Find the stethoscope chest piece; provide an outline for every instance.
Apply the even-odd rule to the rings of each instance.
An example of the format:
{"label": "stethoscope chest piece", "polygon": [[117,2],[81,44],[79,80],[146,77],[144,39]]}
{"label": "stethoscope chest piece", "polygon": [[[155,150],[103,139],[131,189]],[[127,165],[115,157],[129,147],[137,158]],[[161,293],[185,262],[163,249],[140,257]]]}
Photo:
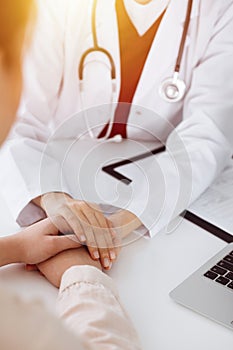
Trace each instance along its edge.
{"label": "stethoscope chest piece", "polygon": [[178,102],[182,100],[185,94],[186,89],[186,85],[184,81],[180,79],[179,80],[178,74],[175,73],[173,77],[165,79],[161,84],[159,89],[159,93],[160,97],[164,99],[166,102],[173,103]]}
{"label": "stethoscope chest piece", "polygon": [[164,99],[166,102],[173,103],[181,101],[185,95],[186,89],[186,85],[184,81],[179,78],[180,72],[181,63],[184,51],[185,43],[187,38],[187,34],[190,22],[191,14],[192,10],[193,0],[189,0],[188,3],[187,11],[186,16],[183,33],[181,40],[178,56],[177,58],[174,72],[173,77],[165,79],[161,84],[159,89],[159,93],[160,97]]}

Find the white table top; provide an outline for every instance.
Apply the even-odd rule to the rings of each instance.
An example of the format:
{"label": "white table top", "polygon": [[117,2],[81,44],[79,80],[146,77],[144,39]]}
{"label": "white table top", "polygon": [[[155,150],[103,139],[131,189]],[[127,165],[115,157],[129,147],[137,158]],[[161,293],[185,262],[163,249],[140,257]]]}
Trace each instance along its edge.
{"label": "white table top", "polygon": [[[162,232],[151,240],[141,239],[123,249],[118,261],[109,274],[116,282],[123,302],[131,317],[139,333],[144,350],[168,350],[175,349],[184,350],[205,349],[218,350],[222,348],[231,348],[233,341],[233,332],[183,307],[178,305],[169,298],[169,292],[217,252],[227,244],[207,232],[184,220],[174,233],[168,235]],[[1,285],[14,290],[25,298],[41,298],[50,309],[54,309],[57,292],[56,288],[52,287],[45,279],[36,272],[26,272],[20,264],[1,268],[0,275]],[[0,235],[14,233],[17,229],[4,203],[0,198],[0,220],[1,224]]]}

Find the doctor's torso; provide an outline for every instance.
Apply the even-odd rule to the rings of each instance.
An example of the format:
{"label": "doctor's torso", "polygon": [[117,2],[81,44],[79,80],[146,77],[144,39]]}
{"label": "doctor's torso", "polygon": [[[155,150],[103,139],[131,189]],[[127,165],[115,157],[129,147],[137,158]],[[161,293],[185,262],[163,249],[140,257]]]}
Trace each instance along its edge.
{"label": "doctor's torso", "polygon": [[[99,45],[108,51],[113,58],[116,68],[116,93],[113,101],[111,81],[111,68],[106,56],[100,53],[93,53],[87,57],[84,67],[85,103],[80,98],[80,87],[78,77],[78,68],[80,60],[84,52],[93,46],[93,38],[91,16],[93,1],[71,0],[64,6],[59,2],[57,7],[58,19],[50,29],[54,34],[54,46],[48,47],[51,63],[51,70],[56,76],[55,82],[48,71],[47,87],[56,97],[56,105],[51,116],[54,127],[62,123],[67,118],[82,110],[102,105],[118,102],[121,85],[121,70],[119,36],[115,0],[99,0],[97,4],[96,17],[96,29]],[[132,105],[128,120],[128,138],[148,137],[148,133],[141,135],[140,128],[154,131],[161,140],[165,141],[171,131],[171,125],[176,126],[184,119],[189,117],[185,112],[185,105],[190,102],[189,91],[192,85],[193,73],[201,61],[211,38],[214,24],[219,13],[219,6],[218,1],[206,1],[194,0],[189,29],[185,45],[181,66],[180,77],[185,81],[187,88],[186,94],[182,101],[175,103],[166,102],[159,96],[159,88],[163,80],[173,75],[183,29],[187,7],[187,1],[181,0],[171,0],[161,22],[152,44],[133,98]],[[108,122],[109,116],[102,116],[104,122]],[[138,125],[139,129],[130,127],[130,125]],[[56,55],[55,63],[53,65],[53,59]],[[46,37],[44,45],[46,49]],[[205,74],[211,74],[207,70]]]}

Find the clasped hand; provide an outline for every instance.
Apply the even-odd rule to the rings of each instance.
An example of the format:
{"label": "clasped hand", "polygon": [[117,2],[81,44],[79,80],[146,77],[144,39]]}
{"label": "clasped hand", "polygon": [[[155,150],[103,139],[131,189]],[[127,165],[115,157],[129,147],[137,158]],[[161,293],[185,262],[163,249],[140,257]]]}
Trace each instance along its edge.
{"label": "clasped hand", "polygon": [[81,246],[74,234],[65,236],[63,235],[59,235],[59,232],[50,219],[46,219],[35,224],[8,238],[14,243],[14,250],[16,255],[12,261],[25,263],[26,264],[35,265],[45,261],[63,251],[67,250],[81,247]]}
{"label": "clasped hand", "polygon": [[67,233],[71,232],[75,234],[81,244],[86,245],[93,260],[99,260],[104,268],[107,269],[111,268],[112,262],[115,261],[119,252],[119,248],[121,244],[120,239],[120,235],[117,235],[113,228],[112,223],[105,217],[97,204],[84,202],[84,201],[72,199],[69,195],[62,193],[49,193],[42,196],[40,201],[41,205],[48,217],[52,218],[54,225],[58,228],[60,232]]}
{"label": "clasped hand", "polygon": [[[56,286],[59,287],[63,273],[72,266],[79,265],[89,265],[99,268],[103,267],[107,269],[111,268],[112,263],[116,258],[119,252],[121,245],[121,239],[125,237],[135,229],[141,225],[140,220],[133,214],[127,211],[122,210],[110,216],[111,222],[101,213],[100,208],[96,205],[74,200],[67,195],[59,193],[46,195],[41,198],[42,206],[50,218],[40,222],[28,228],[17,235],[18,246],[21,256],[21,261],[36,266],[49,281]],[[59,232],[64,232],[64,236],[59,235]],[[117,236],[115,232],[117,229]]]}

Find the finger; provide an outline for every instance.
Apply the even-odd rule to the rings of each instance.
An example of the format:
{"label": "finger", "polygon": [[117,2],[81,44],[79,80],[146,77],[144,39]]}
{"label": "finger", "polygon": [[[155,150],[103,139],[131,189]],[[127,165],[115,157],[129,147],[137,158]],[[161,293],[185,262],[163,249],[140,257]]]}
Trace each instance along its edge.
{"label": "finger", "polygon": [[[50,217],[50,219],[52,222],[56,227],[59,231],[60,232],[64,234],[70,234],[74,233],[73,230],[69,224],[65,219],[65,218],[60,215],[58,215],[56,216]],[[56,232],[52,233],[50,233],[56,235]]]}
{"label": "finger", "polygon": [[38,267],[35,265],[26,264],[25,266],[25,270],[29,272],[34,271],[38,271]]}
{"label": "finger", "polygon": [[115,248],[117,256],[117,258],[121,250],[122,246],[122,240],[120,236],[117,236],[113,238]]}
{"label": "finger", "polygon": [[[70,225],[74,227],[74,231],[75,233],[78,237],[81,242],[86,244],[88,247],[89,252],[92,259],[97,260],[101,257],[100,256],[97,246],[94,234],[91,226],[92,226],[88,221],[86,217],[80,209],[80,204],[76,203],[73,203],[69,208],[71,211],[73,216],[70,217]],[[86,208],[85,201],[84,203],[83,201],[82,206]]]}
{"label": "finger", "polygon": [[74,232],[78,239],[80,243],[84,244],[86,241],[86,239],[82,225],[80,223],[80,219],[78,215],[77,216],[77,211],[73,210],[76,208],[72,207],[72,209],[70,208],[68,208],[64,211],[63,216],[72,229],[73,233]]}
{"label": "finger", "polygon": [[109,227],[112,229],[111,234],[112,232],[112,237],[115,249],[117,256],[118,256],[121,250],[122,246],[122,239],[121,235],[116,233],[113,223],[109,220],[107,219]]}
{"label": "finger", "polygon": [[106,229],[100,228],[96,228],[95,231],[95,235],[97,243],[98,248],[99,246],[100,259],[102,266],[106,269],[112,268],[111,267],[111,258],[109,249],[107,247],[107,243],[105,237],[104,230]]}
{"label": "finger", "polygon": [[95,211],[92,211],[91,207],[87,205],[86,207],[81,207],[86,211],[82,213],[84,214],[92,228],[95,238],[96,243],[99,250],[99,253],[102,266],[107,269],[109,268],[111,264],[111,260],[109,251],[105,237],[104,230],[106,230],[109,228],[106,228],[107,224],[105,220],[103,226],[105,226],[106,227],[101,227],[95,215]]}
{"label": "finger", "polygon": [[[110,228],[113,241],[115,242],[116,241],[120,243],[122,242],[122,237],[120,233],[113,224],[111,220],[107,219],[107,221],[109,228]],[[114,245],[116,248],[117,246],[115,244],[114,242]]]}
{"label": "finger", "polygon": [[95,215],[98,221],[100,227],[103,228],[102,233],[103,237],[104,235],[105,245],[108,250],[111,261],[114,261],[117,257],[117,252],[114,245],[113,235],[114,237],[113,231],[108,222],[108,221],[102,213],[97,211],[96,210]]}
{"label": "finger", "polygon": [[78,240],[76,236],[73,234],[74,235],[57,236],[53,237],[54,252],[53,250],[54,255],[56,255],[61,252],[65,250],[79,248],[83,246]]}
{"label": "finger", "polygon": [[94,260],[98,260],[100,257],[100,253],[98,247],[97,240],[96,242],[96,237],[94,233],[94,227],[93,222],[88,222],[86,217],[81,211],[79,214],[80,222],[82,226],[85,233],[86,239],[86,244],[89,252],[91,256]]}
{"label": "finger", "polygon": [[46,218],[26,228],[26,230],[30,231],[31,230],[33,229],[35,232],[39,232],[44,234],[42,235],[54,235],[58,234],[58,229],[51,220],[50,218]]}

